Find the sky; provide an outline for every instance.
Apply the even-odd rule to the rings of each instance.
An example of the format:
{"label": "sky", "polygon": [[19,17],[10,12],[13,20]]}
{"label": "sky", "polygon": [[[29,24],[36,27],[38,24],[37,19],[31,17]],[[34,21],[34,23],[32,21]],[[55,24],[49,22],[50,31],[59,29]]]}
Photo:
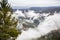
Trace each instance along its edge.
{"label": "sky", "polygon": [[60,0],[8,0],[8,1],[11,5],[12,6],[60,6]]}

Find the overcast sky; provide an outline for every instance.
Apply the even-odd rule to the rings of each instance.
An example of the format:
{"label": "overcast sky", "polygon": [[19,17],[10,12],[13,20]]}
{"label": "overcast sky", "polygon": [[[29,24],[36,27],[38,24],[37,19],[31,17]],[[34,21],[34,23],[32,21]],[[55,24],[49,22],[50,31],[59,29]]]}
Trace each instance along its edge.
{"label": "overcast sky", "polygon": [[60,6],[60,0],[9,0],[9,3],[13,6]]}

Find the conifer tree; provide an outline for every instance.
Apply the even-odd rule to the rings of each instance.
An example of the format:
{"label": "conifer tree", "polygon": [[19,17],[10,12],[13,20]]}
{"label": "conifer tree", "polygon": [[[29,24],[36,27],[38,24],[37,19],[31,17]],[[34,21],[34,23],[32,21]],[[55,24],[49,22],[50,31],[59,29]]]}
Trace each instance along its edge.
{"label": "conifer tree", "polygon": [[0,3],[0,40],[6,40],[10,38],[11,37],[15,38],[16,36],[17,38],[18,33],[19,33],[16,28],[17,24],[17,20],[16,19],[11,17],[13,13],[11,6],[9,5],[8,0],[1,0]]}

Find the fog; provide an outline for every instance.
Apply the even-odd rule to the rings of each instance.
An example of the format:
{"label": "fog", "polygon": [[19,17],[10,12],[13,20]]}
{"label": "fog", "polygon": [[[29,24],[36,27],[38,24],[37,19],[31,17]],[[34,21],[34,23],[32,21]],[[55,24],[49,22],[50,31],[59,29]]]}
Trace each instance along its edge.
{"label": "fog", "polygon": [[[35,28],[28,28],[27,30],[23,30],[23,26],[21,31],[23,32],[17,36],[18,36],[16,40],[36,40],[38,38],[49,33],[49,32],[51,32],[52,30],[56,30],[60,28],[60,13],[56,13],[55,11],[54,15],[49,15],[50,13],[47,14],[42,14],[43,16],[45,16],[45,20],[43,22],[39,23],[39,25],[36,27]],[[30,18],[35,17],[36,18],[37,16],[36,16],[36,13],[32,12],[31,11],[25,14],[26,15],[27,14],[27,17],[30,17]],[[31,15],[30,13],[32,13]],[[30,14],[30,15],[29,14]],[[29,15],[29,16],[28,15]],[[39,16],[40,16],[40,15]],[[48,16],[49,15],[49,16]],[[27,20],[27,19],[26,19]],[[30,20],[30,19],[29,19]],[[33,21],[33,20],[32,20]],[[20,26],[19,26],[20,27]]]}

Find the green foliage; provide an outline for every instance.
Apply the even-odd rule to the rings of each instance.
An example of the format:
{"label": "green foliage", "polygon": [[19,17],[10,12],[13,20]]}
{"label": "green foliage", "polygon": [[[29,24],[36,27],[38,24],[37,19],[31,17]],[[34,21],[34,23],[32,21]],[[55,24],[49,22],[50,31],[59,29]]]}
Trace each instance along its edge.
{"label": "green foliage", "polygon": [[10,37],[14,37],[14,38],[18,36],[19,33],[16,28],[17,24],[17,20],[15,18],[11,18],[12,13],[13,15],[12,9],[8,3],[8,0],[1,0],[0,5],[1,5],[0,8],[0,40],[6,40],[10,38]]}
{"label": "green foliage", "polygon": [[17,36],[19,32],[15,29],[10,29],[8,32],[9,35],[13,37],[17,37]]}
{"label": "green foliage", "polygon": [[43,37],[36,39],[39,40],[60,40],[60,29],[56,30],[54,30],[46,35],[42,36]]}
{"label": "green foliage", "polygon": [[[9,34],[3,33],[1,34],[0,32],[0,40],[6,40],[10,37]],[[2,34],[3,34],[3,35],[2,36]]]}

